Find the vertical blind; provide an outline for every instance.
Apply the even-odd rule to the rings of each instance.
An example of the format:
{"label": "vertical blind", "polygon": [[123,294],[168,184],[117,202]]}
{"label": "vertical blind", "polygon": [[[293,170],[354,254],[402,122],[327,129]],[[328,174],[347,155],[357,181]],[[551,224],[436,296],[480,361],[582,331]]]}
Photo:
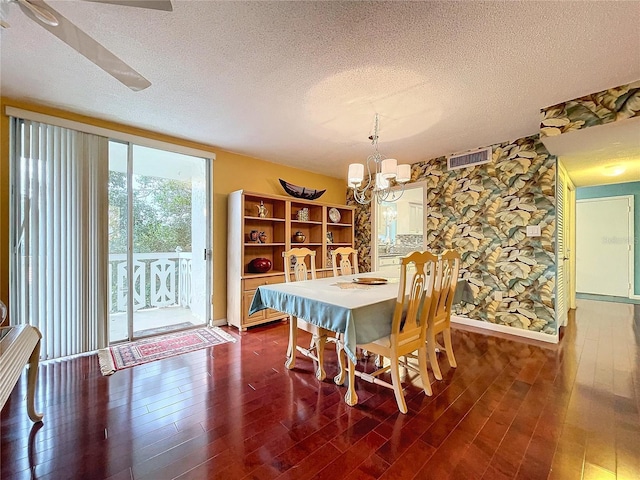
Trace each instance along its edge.
{"label": "vertical blind", "polygon": [[106,292],[107,230],[108,138],[37,122],[12,118],[13,145],[12,154],[12,210],[11,321],[15,324],[29,324],[39,328],[42,334],[41,358],[49,359],[92,351],[106,346],[108,320]]}

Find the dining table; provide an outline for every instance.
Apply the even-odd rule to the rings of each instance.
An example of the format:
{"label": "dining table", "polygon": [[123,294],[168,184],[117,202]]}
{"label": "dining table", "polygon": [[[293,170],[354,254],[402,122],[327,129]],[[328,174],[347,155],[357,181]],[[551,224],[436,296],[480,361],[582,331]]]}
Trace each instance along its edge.
{"label": "dining table", "polygon": [[[356,348],[357,344],[367,344],[391,334],[391,323],[398,294],[399,276],[376,272],[365,273],[293,282],[258,286],[248,313],[253,314],[264,309],[269,308],[291,315],[290,330],[297,327],[297,318],[317,326],[338,333],[337,346],[339,350],[338,359],[342,359],[339,351],[343,349],[351,364],[357,363]],[[455,297],[464,298],[467,302],[473,298],[469,296],[466,282],[462,281],[458,285]],[[340,371],[333,380],[340,385],[344,382],[345,374],[344,366],[340,364]],[[288,355],[296,355],[296,347],[289,345]],[[382,279],[378,283],[369,279]],[[323,369],[320,361],[317,369]],[[293,364],[288,357],[287,364]]]}

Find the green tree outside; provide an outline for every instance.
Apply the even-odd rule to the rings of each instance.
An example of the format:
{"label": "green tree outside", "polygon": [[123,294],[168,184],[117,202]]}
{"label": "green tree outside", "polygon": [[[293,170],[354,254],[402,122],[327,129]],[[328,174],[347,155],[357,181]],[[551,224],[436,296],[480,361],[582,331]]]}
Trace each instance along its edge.
{"label": "green tree outside", "polygon": [[[173,252],[179,247],[186,252],[190,252],[192,248],[191,229],[192,223],[191,182],[148,176],[135,176],[136,184],[133,193],[134,253]],[[109,236],[110,254],[126,254],[127,226],[127,189],[125,173],[111,171],[109,178]]]}

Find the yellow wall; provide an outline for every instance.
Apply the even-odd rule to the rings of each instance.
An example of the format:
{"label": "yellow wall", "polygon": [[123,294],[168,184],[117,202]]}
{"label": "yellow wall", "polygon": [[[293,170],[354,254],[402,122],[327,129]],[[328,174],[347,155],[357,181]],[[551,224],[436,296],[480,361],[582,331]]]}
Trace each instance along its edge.
{"label": "yellow wall", "polygon": [[216,158],[213,165],[213,288],[214,292],[213,319],[218,320],[226,318],[226,266],[227,196],[230,192],[240,189],[264,193],[284,194],[277,178],[282,178],[292,183],[317,189],[328,189],[322,198],[323,202],[346,204],[346,187],[345,180],[304,171],[225,151],[213,146],[188,141],[111,122],[43,106],[13,100],[2,97],[0,101],[1,110],[0,119],[1,136],[0,163],[0,253],[0,299],[8,304],[9,290],[9,120],[5,113],[5,106],[11,106],[80,122],[178,145],[203,150],[215,154]]}

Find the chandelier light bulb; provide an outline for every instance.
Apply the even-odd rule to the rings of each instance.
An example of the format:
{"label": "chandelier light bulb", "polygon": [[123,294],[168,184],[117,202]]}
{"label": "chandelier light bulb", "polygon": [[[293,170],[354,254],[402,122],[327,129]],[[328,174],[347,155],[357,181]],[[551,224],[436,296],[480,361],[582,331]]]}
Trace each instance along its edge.
{"label": "chandelier light bulb", "polygon": [[389,180],[386,179],[383,174],[379,173],[377,173],[375,179],[376,177],[375,188],[377,190],[384,190],[389,188]]}
{"label": "chandelier light bulb", "polygon": [[364,176],[364,164],[353,163],[349,165],[348,176],[348,184],[351,186],[358,186],[362,183]]}
{"label": "chandelier light bulb", "polygon": [[392,179],[396,177],[397,163],[397,159],[386,159],[382,161],[381,170],[382,176],[386,179]]}
{"label": "chandelier light bulb", "polygon": [[405,183],[411,180],[411,165],[407,164],[401,164],[403,165],[398,165],[397,170],[397,175],[395,179],[397,183]]}

